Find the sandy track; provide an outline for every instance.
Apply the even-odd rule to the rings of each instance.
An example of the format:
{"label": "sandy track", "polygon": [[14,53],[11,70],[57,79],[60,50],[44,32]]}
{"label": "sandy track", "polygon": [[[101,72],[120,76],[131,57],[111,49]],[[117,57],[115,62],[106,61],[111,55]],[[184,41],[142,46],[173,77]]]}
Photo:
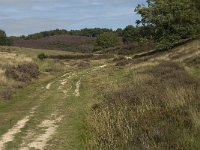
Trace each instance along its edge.
{"label": "sandy track", "polygon": [[[39,126],[38,124],[38,128],[43,129],[44,133],[42,134],[37,135],[36,137],[32,137],[33,141],[28,144],[24,144],[25,146],[20,148],[20,150],[27,150],[35,148],[34,149],[42,150],[46,147],[47,143],[54,134],[56,131],[56,130],[58,127],[57,123],[59,123],[62,119],[62,117],[59,117],[55,120],[46,120],[42,121],[42,122]],[[30,139],[30,134],[26,135],[29,136]]]}
{"label": "sandy track", "polygon": [[52,83],[48,83],[46,86],[47,91],[48,90],[52,87],[50,86],[55,82],[50,82]]}
{"label": "sandy track", "polygon": [[30,115],[26,116],[21,120],[16,123],[12,128],[8,130],[8,132],[3,135],[0,139],[0,150],[2,150],[5,146],[5,144],[14,140],[16,134],[20,133],[22,128],[24,128],[27,123],[33,115],[35,111],[35,109],[38,107],[34,107],[34,109],[33,107],[30,113]]}
{"label": "sandy track", "polygon": [[[21,146],[20,150],[24,150],[35,149],[43,150],[46,146],[51,137],[55,134],[56,131],[59,126],[58,124],[61,122],[62,118],[63,117],[57,117],[57,119],[49,119],[42,121],[42,123],[41,124],[37,126],[37,128],[42,130],[43,131],[42,134],[36,135],[33,131],[29,131],[24,139],[23,143]],[[0,139],[0,150],[1,150],[5,147],[6,143],[13,141],[16,135],[21,132],[21,129],[25,127],[27,123],[34,114],[37,107],[34,107],[31,111],[28,116],[26,116],[21,120],[16,123],[12,128],[8,130],[8,132],[3,135]],[[78,75],[76,74],[71,74],[67,73],[60,77],[62,78],[67,77],[65,76],[69,75],[67,78],[60,80],[60,89],[62,89],[69,79],[73,78],[74,77]],[[81,80],[88,72],[87,73],[82,75],[79,80],[75,83],[76,88],[74,92],[74,94],[77,98],[78,97],[80,96],[80,92]],[[58,81],[54,81],[47,84],[46,87],[47,90],[51,89],[52,84],[56,83]],[[101,65],[103,66],[96,67],[90,71],[95,71],[102,68],[106,67],[106,65]],[[68,92],[68,90],[63,90],[63,92],[66,96]],[[31,141],[29,141],[25,140],[27,139]],[[70,90],[72,88],[71,86]]]}
{"label": "sandy track", "polygon": [[79,97],[80,95],[80,90],[81,80],[79,80],[76,84],[76,88],[74,93],[76,97]]}
{"label": "sandy track", "polygon": [[99,69],[105,68],[107,65],[103,65],[101,66],[96,67],[91,71],[95,71]]}
{"label": "sandy track", "polygon": [[[80,78],[80,80],[76,82],[76,88],[74,92],[74,95],[77,97],[81,96],[80,95],[80,88],[82,77],[83,77],[87,74],[91,72],[88,71],[87,73],[82,75]],[[97,71],[98,70],[106,67],[108,65],[104,65],[96,67],[95,68],[90,71],[92,72],[93,71]]]}

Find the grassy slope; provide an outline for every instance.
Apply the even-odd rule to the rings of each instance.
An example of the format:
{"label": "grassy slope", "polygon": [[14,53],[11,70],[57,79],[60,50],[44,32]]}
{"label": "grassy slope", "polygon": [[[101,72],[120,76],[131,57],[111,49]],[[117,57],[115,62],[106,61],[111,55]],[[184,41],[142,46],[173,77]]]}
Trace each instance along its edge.
{"label": "grassy slope", "polygon": [[[160,149],[177,148],[177,147],[185,149],[195,148],[199,147],[199,136],[195,135],[199,133],[199,112],[194,110],[198,109],[198,97],[196,102],[194,96],[199,95],[200,88],[198,82],[200,66],[198,59],[200,55],[200,40],[198,39],[169,51],[139,58],[128,61],[125,59],[120,58],[116,63],[119,67],[117,71],[112,72],[111,69],[106,70],[106,75],[98,77],[97,76],[99,85],[96,89],[107,89],[101,91],[108,96],[106,98],[102,96],[98,99],[105,100],[96,106],[97,111],[91,111],[88,123],[91,128],[93,128],[92,133],[93,137],[89,143],[94,146],[93,149],[99,148],[106,149],[130,149],[134,148],[138,149],[155,148]],[[151,69],[165,61],[170,62],[175,62],[176,64],[167,64],[171,65],[168,79],[160,74],[157,78],[152,77]],[[164,101],[164,107],[168,108],[161,108],[161,112],[157,111],[158,108],[163,106],[159,104],[151,105],[151,96],[154,96],[153,102]],[[155,136],[151,134],[156,131],[163,133],[166,130],[168,134],[159,137],[160,135],[156,135],[161,142],[154,141]],[[169,124],[164,120],[158,118],[166,115],[175,119],[175,121],[169,120],[167,121],[173,123]],[[176,69],[175,65],[178,64],[184,67],[190,75],[190,77],[183,71]],[[164,72],[164,75],[167,74],[166,66],[162,65],[155,72]],[[188,130],[189,126],[181,124],[181,121],[189,122],[194,125],[191,130]],[[192,116],[186,118],[178,111],[182,111]],[[194,89],[189,86],[193,86],[193,82],[198,85]],[[139,98],[139,101],[144,101],[141,106],[137,101]],[[162,123],[166,127],[162,131]],[[184,88],[184,83],[190,83]],[[105,79],[110,78],[104,82],[101,78]],[[175,84],[175,88],[169,87]],[[140,117],[144,119],[139,122]],[[171,126],[171,130],[166,129]],[[163,143],[162,138],[166,138]],[[168,90],[163,91],[164,87]],[[136,126],[138,122],[140,127]],[[168,141],[169,136],[172,139]],[[130,147],[134,145],[139,147]],[[116,77],[118,80],[113,81]],[[113,70],[117,66],[113,66]],[[151,84],[155,84],[152,88]],[[137,112],[133,112],[136,108]],[[148,127],[144,125],[148,123]],[[163,82],[162,85],[158,82]],[[179,136],[179,141],[176,136]],[[167,143],[167,146],[162,146]],[[176,134],[174,136],[171,132]],[[161,81],[158,78],[162,78]]]}
{"label": "grassy slope", "polygon": [[[13,127],[17,121],[21,119],[28,114],[28,113],[33,106],[38,106],[35,114],[28,122],[21,132],[16,135],[14,141],[7,144],[6,148],[8,149],[19,148],[23,140],[31,130],[33,132],[37,135],[42,134],[38,126],[42,121],[50,117],[56,111],[58,116],[63,116],[63,120],[59,123],[59,127],[53,136],[49,141],[46,149],[50,150],[59,149],[83,149],[83,146],[90,147],[90,145],[94,145],[95,139],[90,137],[94,137],[95,132],[91,133],[90,129],[88,129],[88,124],[94,121],[88,116],[92,116],[93,112],[90,108],[95,104],[101,103],[103,98],[103,94],[111,92],[120,89],[121,85],[131,80],[144,80],[147,75],[141,75],[140,72],[145,70],[150,67],[157,65],[160,61],[167,60],[174,61],[183,64],[188,71],[189,72],[196,77],[200,77],[199,68],[187,61],[190,58],[196,57],[199,53],[199,40],[197,40],[177,48],[170,52],[166,52],[162,54],[137,59],[125,66],[119,67],[115,66],[115,63],[111,60],[103,60],[91,61],[91,66],[87,68],[80,68],[74,67],[74,62],[70,61],[64,63],[67,64],[67,72],[73,72],[78,75],[70,79],[63,88],[65,89],[69,89],[67,96],[63,95],[63,92],[58,90],[60,85],[60,80],[66,79],[62,77],[55,78],[54,76],[46,75],[42,75],[39,80],[35,81],[26,88],[19,90],[15,96],[9,101],[0,103],[0,118],[2,118],[0,122],[0,136],[7,132],[9,128]],[[35,59],[38,53],[42,52],[38,50],[25,50],[16,48],[14,52],[20,55],[25,54],[34,58]],[[75,97],[74,92],[76,88],[76,83],[82,76],[80,91],[80,97]],[[95,71],[91,71],[95,66],[99,66],[107,63],[107,67]],[[50,81],[56,81],[56,83],[52,85],[50,90],[46,90],[45,87]],[[47,51],[50,54],[65,53],[63,52]],[[48,60],[40,64],[40,66],[45,66],[44,63],[49,64]],[[26,139],[28,144],[32,139]],[[86,76],[82,77],[83,73]]]}

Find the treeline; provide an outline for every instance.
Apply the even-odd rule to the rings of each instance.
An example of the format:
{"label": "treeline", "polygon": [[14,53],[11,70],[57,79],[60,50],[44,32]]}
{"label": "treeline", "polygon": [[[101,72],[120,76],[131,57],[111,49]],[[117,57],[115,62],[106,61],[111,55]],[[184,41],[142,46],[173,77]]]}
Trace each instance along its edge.
{"label": "treeline", "polygon": [[40,39],[46,37],[57,35],[72,35],[81,36],[94,37],[98,37],[102,34],[107,33],[113,33],[117,35],[117,36],[122,38],[125,43],[128,43],[133,41],[138,40],[142,37],[141,30],[142,32],[142,27],[136,27],[132,25],[129,25],[124,29],[119,28],[116,30],[104,28],[86,28],[78,30],[70,30],[70,31],[63,29],[59,29],[47,31],[39,32],[40,33],[31,34],[27,36],[21,35],[23,36],[20,36],[21,39],[25,39],[29,40],[34,39]]}
{"label": "treeline", "polygon": [[70,31],[63,29],[59,29],[47,31],[44,31],[39,33],[31,34],[27,36],[24,36],[24,35],[19,38],[26,39],[38,39],[51,36],[58,35],[72,35],[83,36],[92,37],[96,37],[105,32],[113,32],[113,30],[112,29],[100,28],[83,28],[85,29],[75,30],[70,30]]}

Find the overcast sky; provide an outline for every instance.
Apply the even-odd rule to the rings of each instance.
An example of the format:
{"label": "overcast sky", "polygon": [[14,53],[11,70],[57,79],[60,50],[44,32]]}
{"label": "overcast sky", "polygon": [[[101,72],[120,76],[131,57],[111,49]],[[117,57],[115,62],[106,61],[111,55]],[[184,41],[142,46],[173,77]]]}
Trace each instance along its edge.
{"label": "overcast sky", "polygon": [[0,29],[5,30],[8,35],[25,35],[41,31],[54,29],[58,28],[63,29],[78,29],[88,27],[88,28],[99,27],[113,28],[114,29],[118,28],[122,28],[130,24],[134,25],[139,16],[134,13],[134,9],[137,5],[145,2],[147,0],[0,0]]}

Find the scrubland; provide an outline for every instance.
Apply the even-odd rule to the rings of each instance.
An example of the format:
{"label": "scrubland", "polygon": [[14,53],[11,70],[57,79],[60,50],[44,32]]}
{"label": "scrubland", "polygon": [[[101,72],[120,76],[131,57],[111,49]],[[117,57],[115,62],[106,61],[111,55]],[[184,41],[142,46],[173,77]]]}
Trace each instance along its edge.
{"label": "scrubland", "polygon": [[[199,61],[200,49],[199,38],[183,45],[179,46],[167,51],[152,53],[145,52],[132,55],[103,55],[87,57],[79,53],[78,54],[60,51],[37,50],[13,47],[0,47],[0,81],[0,91],[6,91],[0,99],[0,139],[0,145],[6,149],[34,148],[51,150],[58,149],[64,150],[69,149],[147,149],[198,149],[200,145],[199,139],[200,127],[200,66]],[[36,56],[42,52],[55,58],[40,60]],[[19,131],[12,135],[10,139],[5,138],[12,130]],[[24,125],[18,126],[18,121],[23,121],[25,117]]]}

